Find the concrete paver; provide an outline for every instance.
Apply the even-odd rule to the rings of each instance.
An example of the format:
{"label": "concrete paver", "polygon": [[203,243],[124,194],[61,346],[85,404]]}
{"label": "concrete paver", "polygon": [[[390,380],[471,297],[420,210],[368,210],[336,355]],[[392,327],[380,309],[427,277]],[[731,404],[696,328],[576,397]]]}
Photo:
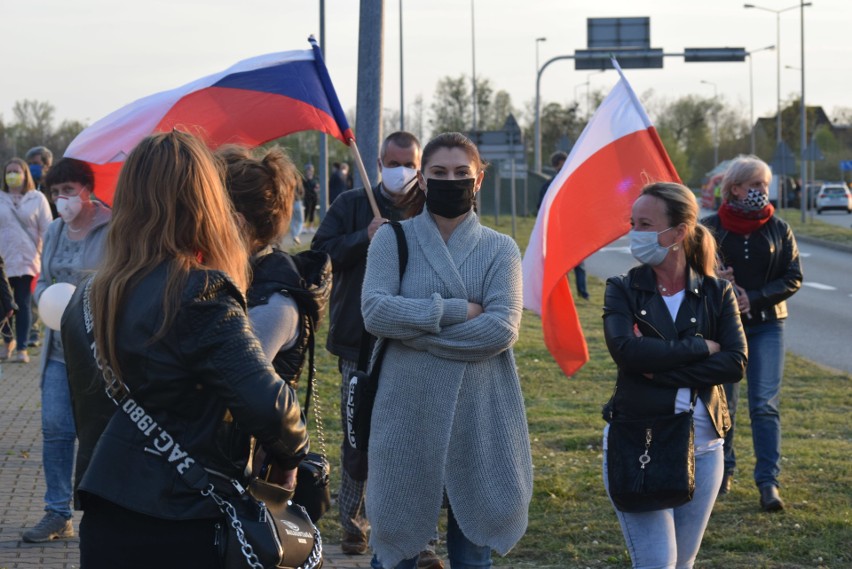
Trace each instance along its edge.
{"label": "concrete paver", "polygon": [[[42,449],[38,350],[31,350],[31,364],[0,362],[0,569],[75,569],[79,567],[79,538],[55,541],[43,544],[27,544],[20,539],[23,531],[38,522],[43,514],[45,488],[41,464]],[[324,536],[324,569],[360,569],[369,567],[370,555],[348,556],[343,554],[335,536]],[[81,513],[76,511],[74,524],[77,531]]]}

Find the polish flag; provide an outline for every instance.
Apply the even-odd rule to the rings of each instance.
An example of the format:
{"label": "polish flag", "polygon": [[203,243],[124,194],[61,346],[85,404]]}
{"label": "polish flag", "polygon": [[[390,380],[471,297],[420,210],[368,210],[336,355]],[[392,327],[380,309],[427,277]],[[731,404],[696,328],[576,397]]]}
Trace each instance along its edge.
{"label": "polish flag", "polygon": [[68,147],[64,156],[90,162],[95,174],[95,193],[101,200],[111,203],[119,171],[127,155],[145,137],[153,133],[177,129],[201,137],[211,149],[231,143],[253,147],[294,132],[309,130],[322,131],[348,144],[354,137],[339,103],[316,41],[310,37],[311,49],[274,53],[243,60],[223,71],[199,79],[177,88],[148,96],[127,105],[92,124],[77,136]]}
{"label": "polish flag", "polygon": [[642,187],[653,182],[680,180],[648,116],[618,65],[612,60],[620,79],[592,117],[573,148],[566,162],[547,190],[523,259],[523,298],[525,307],[541,315],[545,344],[565,374],[571,376],[589,360],[588,349],[574,304],[566,274],[588,256],[629,231],[631,208]]}

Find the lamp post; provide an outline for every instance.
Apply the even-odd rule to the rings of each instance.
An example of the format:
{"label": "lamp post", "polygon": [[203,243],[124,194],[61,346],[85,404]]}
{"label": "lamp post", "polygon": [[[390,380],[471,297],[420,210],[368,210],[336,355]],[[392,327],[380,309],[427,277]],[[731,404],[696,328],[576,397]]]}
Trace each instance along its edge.
{"label": "lamp post", "polygon": [[747,9],[756,9],[774,13],[776,16],[776,41],[777,71],[776,93],[777,107],[776,142],[779,143],[782,141],[781,99],[780,77],[781,75],[781,46],[780,42],[781,38],[780,29],[780,14],[787,11],[806,6],[810,6],[811,2],[804,2],[783,9],[777,10],[747,3],[742,6]]}
{"label": "lamp post", "polygon": [[719,137],[718,130],[718,113],[716,106],[718,103],[718,91],[716,83],[705,80],[701,80],[701,84],[706,84],[712,86],[714,90],[714,112],[713,110],[714,118],[714,169],[718,164]]}
{"label": "lamp post", "polygon": [[754,107],[753,76],[753,71],[752,54],[768,50],[775,50],[777,46],[773,45],[747,52],[747,56],[749,60],[749,83],[750,103],[751,141],[751,154],[755,155],[756,151],[755,130]]}
{"label": "lamp post", "polygon": [[548,39],[545,37],[539,37],[535,39],[536,57],[536,72],[538,71],[539,65],[539,46],[541,42],[544,42]]}
{"label": "lamp post", "polygon": [[605,70],[601,69],[587,74],[587,81],[585,82],[586,88],[586,121],[588,122],[591,114],[590,109],[590,86],[591,76],[605,72]]}
{"label": "lamp post", "polygon": [[472,52],[472,109],[473,113],[472,118],[472,131],[476,131],[477,127],[477,97],[475,65],[475,23],[474,0],[471,0],[471,30]]}
{"label": "lamp post", "polygon": [[399,32],[400,40],[399,38],[400,46],[400,131],[405,131],[404,114],[403,65],[403,23],[402,0],[399,0]]}

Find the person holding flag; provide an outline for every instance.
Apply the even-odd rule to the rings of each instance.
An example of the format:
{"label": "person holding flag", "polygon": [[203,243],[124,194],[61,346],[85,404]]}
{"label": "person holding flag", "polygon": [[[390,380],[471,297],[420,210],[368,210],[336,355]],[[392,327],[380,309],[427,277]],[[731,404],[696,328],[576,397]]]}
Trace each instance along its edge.
{"label": "person holding flag", "polygon": [[[613,501],[634,568],[671,567],[692,568],[717,495],[723,471],[723,439],[731,424],[722,384],[738,383],[745,373],[747,348],[734,290],[728,281],[716,278],[716,243],[711,233],[697,222],[698,204],[691,190],[676,183],[654,183],[643,188],[631,211],[630,251],[640,265],[607,281],[603,317],[606,345],[618,368],[615,391],[603,411],[608,422],[618,418],[653,418],[685,412],[694,407],[694,494],[691,500],[675,508],[664,505],[650,512],[621,511]],[[611,455],[610,427],[604,427],[604,487],[612,497],[609,465],[622,462],[621,454]],[[652,461],[667,460],[651,447]],[[673,460],[688,460],[683,454]]]}

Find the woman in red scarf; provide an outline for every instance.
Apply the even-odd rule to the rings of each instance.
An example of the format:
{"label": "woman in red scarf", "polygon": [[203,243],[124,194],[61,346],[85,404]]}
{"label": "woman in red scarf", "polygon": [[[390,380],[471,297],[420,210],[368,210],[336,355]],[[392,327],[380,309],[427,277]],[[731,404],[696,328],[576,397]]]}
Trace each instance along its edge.
{"label": "woman in red scarf", "polygon": [[[801,287],[802,273],[796,241],[789,224],[774,215],[774,207],[769,203],[768,190],[772,175],[768,165],[755,156],[740,156],[731,163],[722,181],[722,204],[717,213],[702,222],[715,233],[719,252],[719,276],[730,280],[734,286],[748,343],[749,359],[747,372],[748,400],[756,462],[753,478],[760,492],[760,507],[766,511],[776,511],[785,508],[779,494],[781,443],[779,403],[784,364],[784,322],[787,316],[786,300]],[[736,463],[733,445],[735,416],[740,384],[725,384],[732,424],[725,440],[725,472],[719,494],[729,492]]]}

